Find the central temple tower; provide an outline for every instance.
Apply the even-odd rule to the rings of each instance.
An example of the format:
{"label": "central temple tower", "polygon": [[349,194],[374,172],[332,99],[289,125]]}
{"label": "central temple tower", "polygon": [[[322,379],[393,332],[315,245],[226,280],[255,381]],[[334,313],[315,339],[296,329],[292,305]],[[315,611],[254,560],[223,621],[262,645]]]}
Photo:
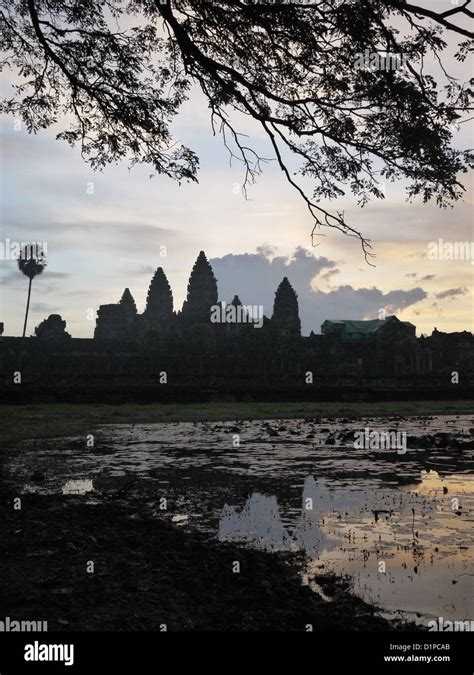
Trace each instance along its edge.
{"label": "central temple tower", "polygon": [[191,273],[187,289],[187,297],[182,309],[181,317],[190,323],[208,323],[210,320],[210,307],[218,303],[218,296],[217,283],[211,266],[206,257],[205,253],[201,251],[198,256]]}

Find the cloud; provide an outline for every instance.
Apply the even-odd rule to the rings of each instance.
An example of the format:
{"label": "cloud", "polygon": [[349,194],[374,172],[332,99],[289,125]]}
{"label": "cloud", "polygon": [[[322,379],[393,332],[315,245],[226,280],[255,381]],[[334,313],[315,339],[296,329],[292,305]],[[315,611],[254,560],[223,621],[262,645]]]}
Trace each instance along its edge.
{"label": "cloud", "polygon": [[152,277],[156,271],[157,267],[153,267],[152,265],[142,265],[131,268],[124,271],[124,278],[131,276],[136,277],[140,277],[145,276],[148,278]]}
{"label": "cloud", "polygon": [[267,243],[265,243],[256,248],[257,253],[262,254],[266,259],[267,257],[270,261],[276,254],[276,248]]}
{"label": "cloud", "polygon": [[46,269],[42,274],[43,278],[47,277],[48,279],[55,280],[60,280],[72,276],[68,273],[64,272],[48,272]]}
{"label": "cloud", "polygon": [[14,266],[12,261],[7,262],[9,263],[4,263],[0,269],[0,274],[2,286],[15,285],[19,281],[24,281],[26,278],[19,270],[16,264]]}
{"label": "cloud", "polygon": [[326,280],[326,281],[330,279],[332,276],[340,274],[340,270],[338,269],[331,269],[329,270],[323,274],[320,275],[322,279]]}
{"label": "cloud", "polygon": [[428,274],[430,275],[426,275],[420,279],[422,280],[420,281],[429,281],[435,279],[437,275],[433,274]]}
{"label": "cloud", "polygon": [[435,297],[438,299],[444,299],[449,297],[453,297],[466,294],[468,289],[465,287],[461,287],[459,288],[454,288],[443,291],[439,293],[437,293]]}
{"label": "cloud", "polygon": [[159,256],[160,246],[179,240],[176,231],[138,220],[135,212],[130,209],[103,208],[100,212],[85,206],[79,206],[74,218],[65,218],[59,214],[53,214],[46,220],[38,218],[33,219],[14,214],[1,226],[11,239],[26,240],[33,238],[47,240],[49,258],[60,251],[91,251],[96,252],[100,249],[107,253],[118,252],[127,254],[153,250]]}
{"label": "cloud", "polygon": [[323,257],[317,258],[299,246],[290,257],[276,256],[270,260],[261,250],[255,254],[229,254],[219,258],[214,258],[210,261],[218,281],[219,298],[229,302],[237,293],[244,304],[263,305],[265,314],[271,317],[275,292],[283,277],[287,277],[297,293],[303,334],[309,334],[310,331],[319,332],[322,322],[326,319],[354,319],[377,318],[380,310],[384,308],[387,313],[396,313],[425,299],[428,295],[422,288],[418,287],[408,290],[393,290],[385,293],[376,287],[355,289],[350,285],[342,285],[325,292],[315,287],[314,282],[338,272],[335,262]]}
{"label": "cloud", "polygon": [[[2,286],[22,286],[28,283],[28,278],[19,270],[16,264],[14,265],[9,261],[2,269],[0,274]],[[47,267],[41,274],[34,278],[33,282],[34,284],[40,279],[43,285],[45,280],[48,281],[62,280],[71,276],[68,272],[58,272],[48,271]]]}
{"label": "cloud", "polygon": [[49,304],[41,302],[32,302],[31,305],[31,310],[35,312],[38,312],[46,314],[58,313],[60,312],[56,312],[55,307]]}

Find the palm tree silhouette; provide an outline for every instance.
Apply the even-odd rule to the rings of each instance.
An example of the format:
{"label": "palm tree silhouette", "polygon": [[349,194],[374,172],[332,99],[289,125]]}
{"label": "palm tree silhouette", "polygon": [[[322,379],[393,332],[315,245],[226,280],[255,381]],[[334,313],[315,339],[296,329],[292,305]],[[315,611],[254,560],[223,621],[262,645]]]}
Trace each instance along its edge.
{"label": "palm tree silhouette", "polygon": [[27,302],[23,332],[23,338],[25,338],[30,301],[32,281],[36,276],[42,273],[47,264],[45,253],[39,246],[34,249],[31,245],[26,245],[22,247],[18,261],[18,267],[23,274],[29,278],[29,282]]}

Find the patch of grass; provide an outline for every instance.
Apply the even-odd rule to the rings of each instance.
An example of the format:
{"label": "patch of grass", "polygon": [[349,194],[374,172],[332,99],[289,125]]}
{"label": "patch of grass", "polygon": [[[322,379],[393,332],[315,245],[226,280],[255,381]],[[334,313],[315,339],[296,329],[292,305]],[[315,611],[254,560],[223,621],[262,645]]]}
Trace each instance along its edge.
{"label": "patch of grass", "polygon": [[5,406],[0,407],[0,443],[11,444],[22,440],[49,438],[92,433],[98,426],[121,423],[145,423],[198,421],[218,421],[262,419],[329,417],[348,417],[400,415],[474,414],[473,401],[394,401],[377,403],[345,402],[217,402],[201,404],[127,404],[119,405],[97,404],[40,404]]}

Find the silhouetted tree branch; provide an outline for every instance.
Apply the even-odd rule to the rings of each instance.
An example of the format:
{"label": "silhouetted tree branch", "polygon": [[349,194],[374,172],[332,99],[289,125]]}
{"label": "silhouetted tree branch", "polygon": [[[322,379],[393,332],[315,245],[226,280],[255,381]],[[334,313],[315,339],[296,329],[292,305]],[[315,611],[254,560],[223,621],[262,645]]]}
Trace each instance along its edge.
{"label": "silhouetted tree branch", "polygon": [[[401,0],[317,0],[313,3],[259,4],[241,1],[176,0],[165,5],[157,0],[105,0],[99,4],[89,0],[15,0],[0,3],[3,28],[3,66],[11,67],[20,75],[14,96],[3,101],[2,110],[22,117],[31,133],[61,121],[64,127],[56,137],[80,146],[83,157],[95,168],[123,159],[152,165],[155,171],[178,180],[196,180],[199,161],[194,152],[173,139],[170,126],[193,85],[198,85],[209,103],[212,130],[221,134],[232,159],[238,158],[245,170],[243,193],[261,172],[264,160],[237,129],[235,112],[249,116],[261,126],[283,174],[305,202],[314,220],[313,235],[324,225],[360,239],[367,260],[370,256],[370,242],[346,222],[343,213],[329,213],[323,202],[342,196],[349,189],[363,206],[372,197],[383,198],[382,182],[404,180],[409,199],[419,196],[445,207],[461,196],[464,189],[459,178],[472,164],[472,153],[451,148],[452,132],[470,109],[471,85],[453,78],[443,57],[448,32],[460,40],[456,58],[463,62],[472,48],[473,33],[465,27],[465,19],[473,17],[470,0],[443,11]],[[380,67],[359,67],[357,59],[366,52],[379,58]],[[443,82],[438,82],[427,70],[428,61],[441,66]],[[403,56],[404,68],[387,67],[387,54]],[[299,174],[313,182],[310,194],[295,174],[294,158],[299,161]]]}

